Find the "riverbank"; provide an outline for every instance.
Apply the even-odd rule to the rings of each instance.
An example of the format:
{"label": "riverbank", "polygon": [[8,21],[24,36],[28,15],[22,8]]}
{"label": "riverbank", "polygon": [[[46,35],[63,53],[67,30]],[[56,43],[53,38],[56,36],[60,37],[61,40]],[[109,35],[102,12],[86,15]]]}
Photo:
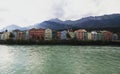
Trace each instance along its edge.
{"label": "riverbank", "polygon": [[0,41],[0,44],[4,44],[13,45],[115,45],[120,46],[120,41],[85,41],[71,40],[59,40],[45,41],[38,41],[24,40],[16,40],[18,41],[11,40],[7,40],[5,41]]}

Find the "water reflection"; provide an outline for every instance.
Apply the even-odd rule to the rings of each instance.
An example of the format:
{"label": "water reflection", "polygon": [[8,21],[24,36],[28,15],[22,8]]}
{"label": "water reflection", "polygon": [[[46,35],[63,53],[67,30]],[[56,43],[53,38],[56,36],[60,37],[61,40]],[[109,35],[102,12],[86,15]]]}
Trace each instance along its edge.
{"label": "water reflection", "polygon": [[12,66],[14,62],[15,56],[14,58],[14,53],[11,53],[11,50],[8,50],[12,48],[11,47],[5,46],[0,46],[0,71],[2,74],[6,74],[12,72]]}

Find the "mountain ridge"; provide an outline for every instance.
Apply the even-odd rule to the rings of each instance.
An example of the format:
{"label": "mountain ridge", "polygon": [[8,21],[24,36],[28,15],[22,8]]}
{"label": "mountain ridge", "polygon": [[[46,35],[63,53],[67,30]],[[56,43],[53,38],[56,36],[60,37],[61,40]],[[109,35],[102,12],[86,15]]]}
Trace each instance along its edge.
{"label": "mountain ridge", "polygon": [[[69,28],[74,30],[79,29],[94,30],[107,30],[115,32],[120,32],[120,14],[113,14],[109,15],[97,16],[91,16],[79,19],[74,21],[72,20],[67,20],[63,21],[57,18],[48,20],[46,21],[44,21],[41,23],[34,24],[33,26],[24,27],[24,29],[28,29],[27,30],[32,28],[36,28],[37,29],[42,28],[44,29],[49,28],[53,30],[62,30],[69,29]],[[23,31],[23,28],[19,28],[22,29]]]}

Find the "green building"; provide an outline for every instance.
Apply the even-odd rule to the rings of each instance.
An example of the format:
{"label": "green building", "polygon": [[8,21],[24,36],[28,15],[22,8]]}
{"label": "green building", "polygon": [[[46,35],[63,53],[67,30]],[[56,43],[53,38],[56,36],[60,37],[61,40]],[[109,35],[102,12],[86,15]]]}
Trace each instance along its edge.
{"label": "green building", "polygon": [[84,40],[88,40],[88,33],[86,32],[84,32]]}
{"label": "green building", "polygon": [[57,39],[57,31],[52,31],[52,39],[55,40]]}
{"label": "green building", "polygon": [[103,39],[103,33],[102,32],[98,32],[97,35],[97,40],[102,41]]}

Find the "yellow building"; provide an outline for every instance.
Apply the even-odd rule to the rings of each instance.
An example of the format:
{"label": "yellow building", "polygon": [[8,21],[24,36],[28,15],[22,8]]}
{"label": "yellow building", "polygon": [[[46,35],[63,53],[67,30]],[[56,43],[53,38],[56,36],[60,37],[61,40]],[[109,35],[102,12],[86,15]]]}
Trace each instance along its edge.
{"label": "yellow building", "polygon": [[88,34],[88,40],[92,40],[92,35],[89,31]]}
{"label": "yellow building", "polygon": [[45,40],[52,40],[52,30],[50,29],[46,29],[45,32]]}
{"label": "yellow building", "polygon": [[4,36],[2,38],[4,39],[2,40],[6,40],[10,39],[10,34],[12,33],[8,32],[4,32],[2,36]]}

